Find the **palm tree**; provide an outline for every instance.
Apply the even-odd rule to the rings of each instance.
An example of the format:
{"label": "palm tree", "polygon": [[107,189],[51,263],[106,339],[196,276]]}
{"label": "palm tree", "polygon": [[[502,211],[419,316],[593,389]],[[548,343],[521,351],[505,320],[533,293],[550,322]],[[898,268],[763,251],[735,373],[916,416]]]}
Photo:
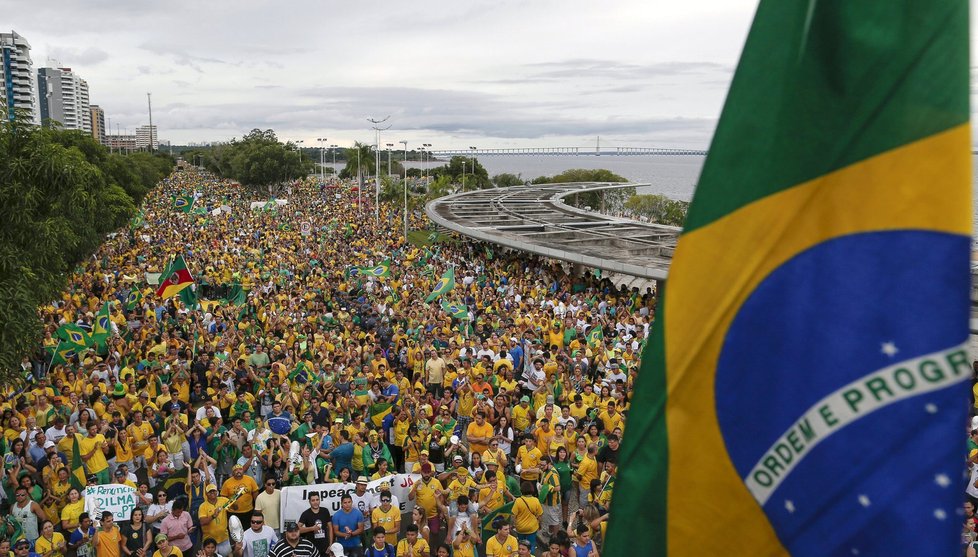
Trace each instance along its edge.
{"label": "palm tree", "polygon": [[357,140],[352,148],[346,149],[346,166],[340,173],[340,178],[346,179],[355,177],[359,175],[366,176],[370,174],[370,170],[375,167],[375,155],[372,145],[362,143]]}

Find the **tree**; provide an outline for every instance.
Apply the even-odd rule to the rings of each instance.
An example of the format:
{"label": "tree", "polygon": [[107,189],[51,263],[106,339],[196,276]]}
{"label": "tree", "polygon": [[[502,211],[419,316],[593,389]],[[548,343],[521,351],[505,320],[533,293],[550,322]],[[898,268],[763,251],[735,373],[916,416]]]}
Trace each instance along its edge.
{"label": "tree", "polygon": [[647,218],[653,222],[674,226],[683,226],[689,204],[688,202],[672,200],[663,195],[652,194],[650,195],[634,195],[625,202],[624,208],[636,215]]}
{"label": "tree", "polygon": [[344,169],[340,171],[339,178],[344,179],[356,178],[359,175],[364,177],[373,175],[376,163],[374,150],[372,145],[365,144],[357,141],[352,148],[346,149],[345,153],[346,163]]}
{"label": "tree", "polygon": [[[595,210],[621,211],[626,201],[635,194],[635,187],[626,187],[601,191],[581,192],[569,198],[570,204],[582,208],[589,207]],[[627,179],[606,169],[571,169],[551,177],[542,176],[532,180],[532,184],[587,182],[628,183]]]}
{"label": "tree", "polygon": [[57,129],[43,129],[16,122],[0,122],[0,223],[0,285],[0,381],[22,381],[19,365],[22,358],[33,353],[39,345],[41,329],[37,308],[60,296],[69,272],[79,261],[90,256],[108,232],[126,225],[135,212],[134,198],[127,192],[142,188],[141,179],[152,177],[136,168],[139,158],[122,157],[115,159],[89,136]]}
{"label": "tree", "polygon": [[197,148],[183,152],[186,160],[193,160],[193,156],[200,156],[205,168],[223,177],[235,179],[244,185],[258,188],[281,183],[298,178],[303,178],[315,172],[315,160],[303,155],[295,143],[281,143],[273,130],[254,129],[241,139],[233,139],[228,143],[207,148]]}
{"label": "tree", "polygon": [[448,164],[433,168],[430,174],[434,177],[449,176],[451,181],[461,185],[464,179],[465,190],[470,191],[474,189],[486,189],[492,187],[492,183],[485,168],[473,157],[467,157],[455,156],[450,159]]}
{"label": "tree", "polygon": [[511,173],[501,173],[492,177],[492,183],[497,187],[507,187],[523,185],[524,181],[520,175],[515,175]]}

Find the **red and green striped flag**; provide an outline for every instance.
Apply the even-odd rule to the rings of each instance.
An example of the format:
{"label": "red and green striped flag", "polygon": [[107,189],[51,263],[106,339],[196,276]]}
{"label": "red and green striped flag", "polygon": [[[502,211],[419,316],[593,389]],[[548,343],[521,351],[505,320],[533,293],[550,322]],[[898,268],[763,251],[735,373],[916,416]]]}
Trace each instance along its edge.
{"label": "red and green striped flag", "polygon": [[169,298],[176,295],[195,282],[187,267],[182,255],[177,255],[161,276],[159,285],[155,294],[163,299]]}
{"label": "red and green striped flag", "polygon": [[969,4],[966,0],[821,1],[761,0],[736,72],[671,265],[648,350],[644,353],[627,421],[604,555],[710,555],[722,539],[724,554],[738,556],[827,555],[960,555],[960,479],[967,457],[961,437],[972,370],[965,346],[968,339],[971,225],[971,134],[969,128]]}

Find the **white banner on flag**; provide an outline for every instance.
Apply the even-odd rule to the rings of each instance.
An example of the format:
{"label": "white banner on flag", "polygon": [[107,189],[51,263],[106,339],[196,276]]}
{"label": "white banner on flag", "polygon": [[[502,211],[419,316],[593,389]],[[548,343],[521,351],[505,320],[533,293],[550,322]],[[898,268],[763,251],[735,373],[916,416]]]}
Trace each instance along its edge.
{"label": "white banner on flag", "polygon": [[[341,509],[341,495],[354,492],[356,483],[329,483],[305,486],[287,487],[282,488],[280,515],[281,523],[279,527],[283,532],[287,524],[296,522],[301,514],[309,508],[308,497],[310,493],[319,493],[322,501],[321,506],[333,514]],[[408,500],[408,495],[412,485],[421,479],[420,474],[398,474],[379,480],[370,481],[367,485],[367,493],[373,496],[380,492],[380,485],[385,482],[390,483],[392,495],[397,497],[402,515],[413,510],[414,502]]]}
{"label": "white banner on flag", "polygon": [[106,485],[87,486],[84,492],[85,510],[93,519],[101,519],[102,511],[111,511],[115,522],[128,521],[137,501],[136,490],[130,486],[119,484],[110,484]]}

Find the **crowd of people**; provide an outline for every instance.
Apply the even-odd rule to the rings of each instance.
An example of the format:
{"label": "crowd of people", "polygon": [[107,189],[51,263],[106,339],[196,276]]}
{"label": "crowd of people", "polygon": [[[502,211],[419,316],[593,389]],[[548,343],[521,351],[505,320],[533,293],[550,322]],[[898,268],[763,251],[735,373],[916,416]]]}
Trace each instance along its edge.
{"label": "crowd of people", "polygon": [[[26,385],[4,385],[0,419],[6,448],[0,549],[22,557],[181,557],[191,552],[203,557],[474,556],[532,555],[598,557],[616,477],[617,456],[641,353],[653,317],[654,291],[625,291],[595,272],[569,273],[557,262],[433,232],[421,212],[410,215],[421,240],[404,242],[398,206],[376,206],[350,182],[307,180],[288,185],[283,204],[234,183],[189,168],[175,172],[148,196],[138,220],[111,238],[73,274],[63,297],[40,309],[45,328],[43,346],[22,364]],[[354,484],[333,513],[310,491],[309,507],[296,522],[281,523],[281,488],[337,482]],[[135,487],[137,502],[130,516],[120,517],[85,504],[87,486],[117,483]],[[107,303],[112,330],[104,342],[59,361],[60,333],[69,324],[91,332]],[[161,299],[153,281],[180,254],[196,282],[177,296]],[[382,481],[379,496],[365,496],[366,483],[401,473],[421,475],[408,491],[413,512],[401,516],[400,503]],[[454,269],[456,287],[432,302],[425,302],[447,270]],[[232,516],[245,528],[237,540],[228,531]],[[176,210],[174,200],[193,198],[191,211]]]}

